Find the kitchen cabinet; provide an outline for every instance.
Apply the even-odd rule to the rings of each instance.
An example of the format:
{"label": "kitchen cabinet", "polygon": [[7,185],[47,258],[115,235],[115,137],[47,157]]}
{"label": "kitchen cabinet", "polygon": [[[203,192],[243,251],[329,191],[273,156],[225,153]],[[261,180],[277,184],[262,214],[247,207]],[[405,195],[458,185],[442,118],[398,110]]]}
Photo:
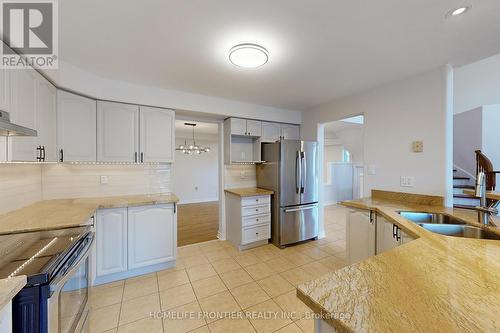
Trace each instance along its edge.
{"label": "kitchen cabinet", "polygon": [[139,158],[140,162],[174,162],[175,142],[175,113],[171,110],[164,109],[160,108],[140,106],[140,154]]}
{"label": "kitchen cabinet", "polygon": [[[33,69],[19,69],[11,71],[11,92],[10,119],[12,123],[33,129],[37,128],[36,106],[37,102],[36,97],[36,93],[38,82],[38,73]],[[7,151],[8,155],[7,159],[10,161],[37,161],[37,137],[9,137],[7,140],[8,146]]]}
{"label": "kitchen cabinet", "polygon": [[376,246],[375,242],[376,232],[375,215],[372,211],[353,210],[348,213],[347,234],[346,245],[348,261],[351,264],[364,260],[375,255]]}
{"label": "kitchen cabinet", "polygon": [[44,157],[43,161],[49,161],[53,162],[58,160],[56,128],[57,100],[57,89],[47,80],[40,75],[38,77],[36,96],[36,102],[37,124],[36,129],[38,132],[37,142],[36,147],[40,146],[44,148],[42,153]]}
{"label": "kitchen cabinet", "polygon": [[123,272],[127,270],[127,240],[128,236],[127,229],[127,208],[117,208],[115,209],[102,209],[97,211],[96,218],[96,276],[100,277],[110,274]]}
{"label": "kitchen cabinet", "polygon": [[226,192],[227,239],[241,250],[265,244],[267,244],[271,236],[271,202],[270,195],[262,195],[246,197],[241,197],[232,193]]}
{"label": "kitchen cabinet", "polygon": [[260,121],[243,119],[239,118],[229,118],[229,123],[231,130],[231,135],[250,136],[256,137],[260,137],[262,133],[262,122]]}
{"label": "kitchen cabinet", "polygon": [[[0,68],[0,110],[10,112],[10,70],[4,68]],[[7,137],[0,137],[0,161],[7,161]]]}
{"label": "kitchen cabinet", "polygon": [[376,235],[377,243],[377,249],[376,253],[379,254],[398,246],[402,244],[401,243],[400,229],[397,225],[388,221],[383,217],[377,214],[377,222],[376,220],[377,228],[377,237]]}
{"label": "kitchen cabinet", "polygon": [[99,209],[96,214],[96,238],[93,265],[93,284],[101,284],[136,276],[171,267],[175,264],[177,245],[177,218],[176,209],[173,203],[169,204],[148,205],[124,208]]}
{"label": "kitchen cabinet", "polygon": [[278,141],[282,139],[293,140],[300,140],[300,126],[296,125],[279,123],[267,122],[262,122],[262,133],[261,142],[274,142]]}
{"label": "kitchen cabinet", "polygon": [[300,138],[300,126],[296,125],[286,124],[281,124],[281,137],[282,139],[291,140],[299,140]]}
{"label": "kitchen cabinet", "polygon": [[61,161],[96,161],[96,102],[95,100],[60,90],[57,93],[57,139],[59,156]]}
{"label": "kitchen cabinet", "polygon": [[281,124],[279,123],[266,122],[262,122],[262,139],[261,137],[262,142],[275,142],[280,140],[281,138]]}
{"label": "kitchen cabinet", "polygon": [[176,228],[174,207],[171,203],[170,205],[162,205],[131,207],[128,210],[128,269],[138,268],[175,260],[177,244],[177,233]]}
{"label": "kitchen cabinet", "polygon": [[97,101],[97,161],[122,162],[138,162],[139,156],[139,106],[135,105],[121,103]]}

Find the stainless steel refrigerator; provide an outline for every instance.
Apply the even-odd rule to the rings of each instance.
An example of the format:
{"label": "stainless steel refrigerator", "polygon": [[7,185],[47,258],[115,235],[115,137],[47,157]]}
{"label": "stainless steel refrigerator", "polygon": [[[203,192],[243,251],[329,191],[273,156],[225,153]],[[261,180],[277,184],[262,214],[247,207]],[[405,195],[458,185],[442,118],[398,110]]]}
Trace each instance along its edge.
{"label": "stainless steel refrigerator", "polygon": [[277,143],[262,143],[262,159],[264,163],[257,165],[257,186],[274,191],[272,203],[272,222],[271,235],[272,243],[280,247],[318,237],[318,189],[319,185],[318,174],[318,143],[313,141],[283,140]]}

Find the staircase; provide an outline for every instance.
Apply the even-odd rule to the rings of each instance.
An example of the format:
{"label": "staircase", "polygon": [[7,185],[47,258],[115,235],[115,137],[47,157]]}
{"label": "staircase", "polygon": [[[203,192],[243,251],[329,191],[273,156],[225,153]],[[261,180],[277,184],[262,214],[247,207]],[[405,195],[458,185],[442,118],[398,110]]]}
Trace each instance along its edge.
{"label": "staircase", "polygon": [[474,184],[475,180],[455,169],[453,171],[453,203],[455,208],[468,208],[475,207],[479,205],[479,198],[472,195],[464,194],[463,191],[465,189],[474,189]]}

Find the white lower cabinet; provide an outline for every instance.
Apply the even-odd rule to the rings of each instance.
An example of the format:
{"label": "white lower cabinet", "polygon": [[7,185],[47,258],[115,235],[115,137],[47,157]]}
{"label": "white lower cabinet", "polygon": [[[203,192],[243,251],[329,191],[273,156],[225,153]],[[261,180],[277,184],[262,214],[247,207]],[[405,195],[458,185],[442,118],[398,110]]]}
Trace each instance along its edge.
{"label": "white lower cabinet", "polygon": [[406,233],[397,225],[390,222],[381,215],[377,215],[373,212],[361,210],[352,210],[348,213],[347,234],[347,255],[349,264],[355,263],[384,252],[415,239]]}
{"label": "white lower cabinet", "polygon": [[401,245],[401,238],[400,234],[401,230],[397,225],[388,221],[383,217],[377,214],[377,249],[376,253],[379,254],[396,247]]}
{"label": "white lower cabinet", "polygon": [[117,208],[115,209],[102,209],[97,212],[96,231],[96,250],[98,255],[96,257],[96,275],[100,276],[127,271],[127,208]]}
{"label": "white lower cabinet", "polygon": [[176,238],[174,214],[174,209],[173,205],[157,205],[153,206],[148,206],[132,207],[128,209],[128,268],[131,269],[167,262],[175,259]]}
{"label": "white lower cabinet", "polygon": [[271,236],[271,214],[270,195],[264,195],[245,197],[241,197],[232,193],[226,192],[226,207],[227,229],[227,239],[240,249],[244,249],[259,245],[262,243],[267,243]]}
{"label": "white lower cabinet", "polygon": [[0,309],[0,332],[5,333],[9,333],[13,332],[12,325],[12,301],[9,301],[4,307]]}
{"label": "white lower cabinet", "polygon": [[105,283],[162,269],[172,266],[176,258],[177,238],[176,215],[174,204],[162,204],[160,205],[149,205],[125,208],[99,209],[96,215],[96,223],[95,270],[94,284]]}
{"label": "white lower cabinet", "polygon": [[351,264],[364,260],[375,255],[376,246],[375,242],[376,228],[375,220],[373,212],[357,210],[353,210],[348,213],[348,218],[346,230],[347,230],[347,237],[346,246],[348,261]]}

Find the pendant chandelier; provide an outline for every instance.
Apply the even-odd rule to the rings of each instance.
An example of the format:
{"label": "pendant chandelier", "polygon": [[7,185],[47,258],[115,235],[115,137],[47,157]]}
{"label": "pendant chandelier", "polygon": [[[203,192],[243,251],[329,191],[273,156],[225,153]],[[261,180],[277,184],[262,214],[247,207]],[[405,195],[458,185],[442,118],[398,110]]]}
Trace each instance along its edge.
{"label": "pendant chandelier", "polygon": [[199,155],[205,152],[209,152],[210,151],[209,147],[202,148],[197,145],[195,140],[195,136],[194,132],[196,124],[194,123],[184,123],[184,125],[193,127],[192,128],[192,144],[188,144],[187,140],[185,140],[184,144],[182,144],[175,149],[178,151],[180,151],[185,154],[188,155],[196,154]]}

